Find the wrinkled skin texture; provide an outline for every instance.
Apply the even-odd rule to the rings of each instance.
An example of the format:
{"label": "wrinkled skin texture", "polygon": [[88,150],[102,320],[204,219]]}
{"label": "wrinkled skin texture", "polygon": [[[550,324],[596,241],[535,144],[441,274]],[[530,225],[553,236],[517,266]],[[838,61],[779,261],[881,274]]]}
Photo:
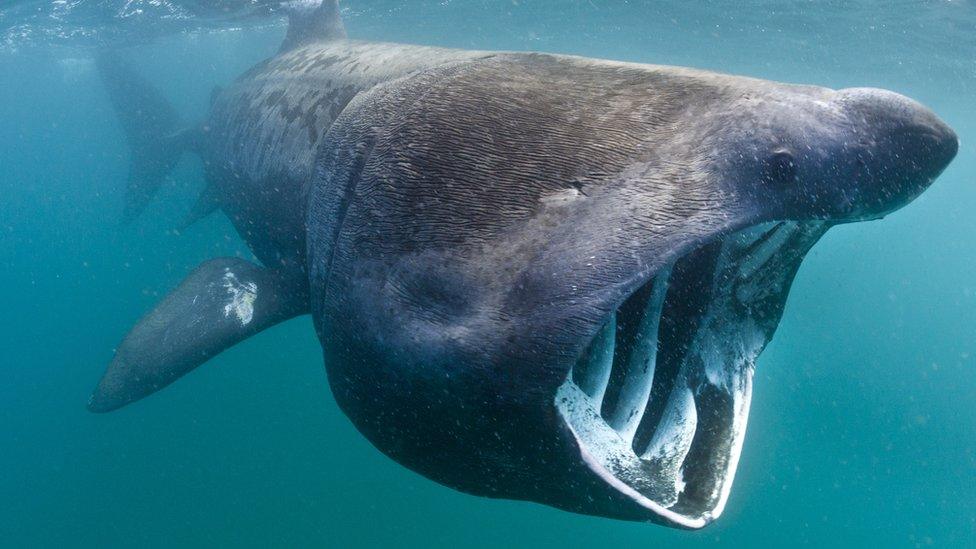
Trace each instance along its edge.
{"label": "wrinkled skin texture", "polygon": [[381,82],[400,77],[428,65],[485,55],[434,48],[389,46],[381,49],[364,43],[340,41],[304,47],[270,59],[256,66],[214,97],[211,115],[204,127],[203,152],[210,184],[218,188],[219,205],[228,214],[238,230],[264,264],[305,272],[305,219],[308,189],[316,156],[331,125],[354,97]]}
{"label": "wrinkled skin texture", "polygon": [[[354,99],[328,132],[312,184],[309,229],[312,306],[334,391],[343,409],[376,446],[400,462],[446,484],[477,494],[537,500],[572,510],[632,519],[657,520],[583,467],[577,444],[553,409],[553,396],[588,342],[620,303],[663,266],[714,237],[764,222],[784,219],[844,222],[876,217],[899,206],[922,190],[954,154],[955,136],[927,111],[912,112],[909,122],[883,117],[885,125],[916,124],[921,140],[938,135],[943,149],[914,172],[891,165],[892,146],[880,123],[863,123],[851,114],[915,105],[897,95],[873,90],[837,92],[671,68],[639,66],[544,55],[502,54],[394,80]],[[857,170],[871,161],[900,176],[880,182]],[[851,150],[858,134],[871,136],[863,151]],[[792,167],[770,166],[786,150]],[[776,303],[771,336],[786,293]],[[846,200],[849,195],[883,196],[872,200]]]}

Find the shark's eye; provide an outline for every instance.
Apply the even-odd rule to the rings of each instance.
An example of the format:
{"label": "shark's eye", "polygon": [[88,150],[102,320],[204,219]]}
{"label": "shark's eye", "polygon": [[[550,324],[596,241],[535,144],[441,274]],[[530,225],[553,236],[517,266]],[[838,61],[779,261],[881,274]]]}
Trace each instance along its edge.
{"label": "shark's eye", "polygon": [[766,160],[764,164],[764,178],[772,183],[781,184],[793,183],[797,177],[797,168],[795,160],[792,154],[786,150],[780,149],[773,152]]}

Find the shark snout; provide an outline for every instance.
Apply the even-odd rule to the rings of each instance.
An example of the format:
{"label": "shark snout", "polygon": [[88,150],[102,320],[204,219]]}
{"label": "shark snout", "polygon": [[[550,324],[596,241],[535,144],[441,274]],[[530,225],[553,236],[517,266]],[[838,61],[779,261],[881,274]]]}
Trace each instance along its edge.
{"label": "shark snout", "polygon": [[857,213],[862,216],[880,216],[902,207],[923,192],[950,163],[958,151],[959,141],[955,132],[931,110],[914,100],[891,91],[869,88],[852,88],[838,91],[839,100],[850,121],[853,136],[849,143],[855,153],[856,173],[848,196],[858,196],[860,209]]}

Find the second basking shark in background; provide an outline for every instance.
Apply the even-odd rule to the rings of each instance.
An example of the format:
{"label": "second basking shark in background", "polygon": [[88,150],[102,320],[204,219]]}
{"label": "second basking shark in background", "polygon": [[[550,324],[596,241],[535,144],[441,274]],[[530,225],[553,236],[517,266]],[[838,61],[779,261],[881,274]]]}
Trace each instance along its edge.
{"label": "second basking shark in background", "polygon": [[830,90],[680,68],[531,53],[478,52],[347,40],[335,0],[293,6],[287,36],[279,52],[214,94],[209,119],[185,129],[163,99],[112,53],[100,55],[99,66],[133,151],[125,215],[136,216],[185,150],[203,157],[208,184],[188,222],[219,209],[226,213],[262,265],[235,258],[214,259],[198,267],[128,333],[88,404],[95,413],[113,410],[159,390],[223,350],[287,318],[312,313],[334,397],[353,423],[377,448],[405,466],[448,486],[477,495],[534,501],[581,513],[698,529],[720,516],[726,503],[745,434],[755,362],[777,327],[793,277],[808,249],[834,224],[877,219],[918,197],[953,159],[959,144],[952,130],[924,106],[893,92],[863,88]]}

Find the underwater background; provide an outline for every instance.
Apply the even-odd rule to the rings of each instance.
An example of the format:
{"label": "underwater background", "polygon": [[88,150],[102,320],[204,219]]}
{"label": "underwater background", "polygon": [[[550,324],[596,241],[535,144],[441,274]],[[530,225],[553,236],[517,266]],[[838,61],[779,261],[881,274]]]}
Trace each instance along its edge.
{"label": "underwater background", "polygon": [[729,504],[718,522],[696,533],[572,514],[531,503],[476,498],[442,487],[403,468],[373,449],[336,407],[328,389],[319,346],[309,316],[289,321],[235,346],[163,392],[107,416],[84,411],[88,396],[128,328],[197,264],[211,257],[250,254],[225,218],[216,214],[183,231],[175,230],[203,183],[200,161],[186,156],[144,216],[129,227],[119,223],[129,150],[91,60],[96,47],[123,47],[188,122],[205,116],[211,91],[277,50],[285,29],[271,2],[64,1],[0,1],[0,547],[258,546],[534,547],[861,546],[976,546],[976,5],[973,0],[664,2],[609,0],[350,0],[342,3],[350,37],[482,49],[538,50],[661,64],[684,65],[769,79],[834,87],[873,86],[901,92],[929,106],[955,129],[962,141],[958,157],[932,188],[913,203],[883,220],[835,228],[814,248],[799,272],[778,333],[758,363],[749,429]]}

